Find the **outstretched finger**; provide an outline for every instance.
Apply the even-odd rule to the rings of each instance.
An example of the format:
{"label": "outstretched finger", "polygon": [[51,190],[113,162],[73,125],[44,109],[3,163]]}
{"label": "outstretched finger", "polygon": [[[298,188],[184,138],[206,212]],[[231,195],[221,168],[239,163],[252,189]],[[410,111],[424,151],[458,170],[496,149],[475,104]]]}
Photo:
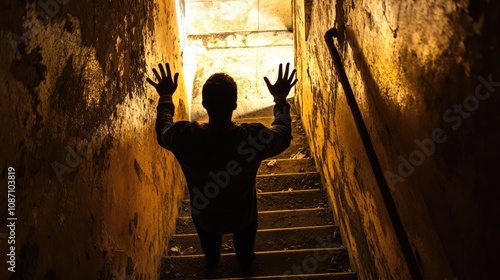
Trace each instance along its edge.
{"label": "outstretched finger", "polygon": [[165,71],[162,64],[159,64],[158,66],[160,70],[161,74],[162,79],[163,78],[167,78],[166,77]]}
{"label": "outstretched finger", "polygon": [[289,65],[291,64],[289,63],[286,64],[285,74],[283,78],[286,79],[288,79]]}
{"label": "outstretched finger", "polygon": [[272,86],[268,78],[266,77],[264,77],[264,80],[269,90],[273,87]]}
{"label": "outstretched finger", "polygon": [[289,79],[287,76],[287,79],[291,82],[293,80],[295,73],[296,75],[296,70],[294,69],[290,75]]}
{"label": "outstretched finger", "polygon": [[296,79],[290,84],[290,88],[292,88],[298,81],[298,79]]}
{"label": "outstretched finger", "polygon": [[170,68],[169,63],[166,63],[167,77],[171,77],[171,72]]}
{"label": "outstretched finger", "polygon": [[[177,88],[177,84],[179,73],[176,73],[174,76],[174,84]],[[169,73],[169,68],[167,68],[168,70]]]}
{"label": "outstretched finger", "polygon": [[282,69],[282,65],[281,62],[279,66],[278,79],[282,79],[282,71],[283,73]]}
{"label": "outstretched finger", "polygon": [[159,83],[160,80],[161,82],[161,77],[155,68],[153,68],[153,72],[155,76]]}
{"label": "outstretched finger", "polygon": [[146,78],[146,81],[150,84],[155,87],[158,85],[149,78]]}

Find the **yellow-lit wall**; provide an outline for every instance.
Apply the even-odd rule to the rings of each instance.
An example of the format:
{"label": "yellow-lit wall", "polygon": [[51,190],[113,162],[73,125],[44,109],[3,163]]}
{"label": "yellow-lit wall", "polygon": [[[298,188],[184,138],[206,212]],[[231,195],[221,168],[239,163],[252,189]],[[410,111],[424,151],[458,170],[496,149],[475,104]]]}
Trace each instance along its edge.
{"label": "yellow-lit wall", "polygon": [[[500,81],[498,42],[498,18],[499,4],[495,2],[441,0],[437,1],[304,1],[294,0],[295,57],[299,81],[296,90],[298,103],[313,155],[323,175],[324,182],[333,206],[336,220],[341,227],[345,244],[350,251],[352,262],[361,279],[409,279],[409,273],[345,97],[323,37],[328,28],[337,27],[340,35],[337,46],[382,167],[388,176],[392,196],[425,279],[487,279],[493,277],[499,243],[495,241],[499,228],[499,220],[491,217],[499,212],[499,180],[494,170],[499,170],[499,149],[495,147],[500,139],[498,111],[500,103],[498,84],[486,88],[478,77]],[[466,114],[461,115],[456,106],[464,106]],[[438,141],[429,144],[436,129]],[[479,85],[481,98],[474,97]],[[414,167],[405,167],[403,161],[408,161]]]}
{"label": "yellow-lit wall", "polygon": [[[0,10],[0,85],[2,100],[0,104],[2,134],[0,165],[2,172],[1,212],[0,222],[3,226],[7,218],[6,205],[7,166],[16,168],[17,187],[16,192],[16,272],[12,279],[157,279],[161,258],[166,250],[168,238],[174,231],[178,202],[183,195],[184,179],[175,158],[157,145],[154,126],[158,93],[144,81],[146,76],[152,76],[151,68],[162,62],[170,62],[173,68],[183,75],[175,1],[104,1],[49,0],[45,1],[3,1]],[[177,107],[176,118],[187,118],[187,100],[182,81],[174,98]],[[6,253],[8,244],[1,239],[1,279],[7,279]]]}

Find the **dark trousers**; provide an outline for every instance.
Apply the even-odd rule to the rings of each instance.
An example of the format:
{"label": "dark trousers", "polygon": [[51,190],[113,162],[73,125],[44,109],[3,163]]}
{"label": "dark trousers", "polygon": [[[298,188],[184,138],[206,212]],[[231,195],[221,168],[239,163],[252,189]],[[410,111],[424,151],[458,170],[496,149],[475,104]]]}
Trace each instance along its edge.
{"label": "dark trousers", "polygon": [[[254,258],[254,246],[258,223],[256,218],[250,225],[240,231],[233,233],[233,243],[239,264],[245,266],[252,262]],[[195,225],[199,237],[202,249],[205,255],[205,259],[209,265],[217,265],[220,261],[220,253],[222,246],[222,235],[215,235],[207,232],[196,226]]]}

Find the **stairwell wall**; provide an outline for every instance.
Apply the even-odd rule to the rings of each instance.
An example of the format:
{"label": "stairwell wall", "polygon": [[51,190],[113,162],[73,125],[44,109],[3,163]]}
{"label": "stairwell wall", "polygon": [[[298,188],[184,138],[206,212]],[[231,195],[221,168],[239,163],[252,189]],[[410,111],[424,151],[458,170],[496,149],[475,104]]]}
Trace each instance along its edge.
{"label": "stairwell wall", "polygon": [[[37,1],[3,1],[0,5],[0,86],[2,99],[0,103],[1,121],[1,153],[2,185],[7,187],[7,167],[15,168],[16,190],[15,265],[15,274],[7,270],[6,255],[10,250],[4,231],[7,219],[7,189],[2,187],[1,197],[0,279],[157,279],[161,260],[170,236],[174,231],[178,203],[183,195],[184,177],[173,156],[158,146],[154,128],[158,95],[145,81],[146,76],[153,77],[151,69],[159,63],[170,62],[174,71],[182,72],[177,1],[165,1],[41,0]],[[177,109],[175,118],[187,118],[187,100],[183,82],[180,78],[180,84],[174,99]]]}
{"label": "stairwell wall", "polygon": [[491,216],[500,211],[498,202],[500,181],[494,170],[499,170],[500,149],[494,148],[500,139],[498,111],[500,103],[500,78],[498,45],[499,3],[479,1],[337,1],[293,0],[296,66],[298,71],[297,102],[313,155],[323,176],[323,180],[353,264],[361,279],[409,279],[409,274],[370,166],[323,37],[328,28],[337,27],[340,37],[336,43],[381,164],[391,189],[391,193],[425,279],[485,279],[493,277],[499,244],[494,237],[499,235],[499,221]]}

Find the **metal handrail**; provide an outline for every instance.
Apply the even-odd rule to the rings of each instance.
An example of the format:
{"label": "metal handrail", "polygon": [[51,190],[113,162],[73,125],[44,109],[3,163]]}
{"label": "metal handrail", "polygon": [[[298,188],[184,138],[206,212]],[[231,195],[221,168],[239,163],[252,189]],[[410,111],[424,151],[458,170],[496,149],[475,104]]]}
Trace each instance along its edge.
{"label": "metal handrail", "polygon": [[350,108],[364,147],[375,177],[381,194],[395,232],[397,238],[412,278],[416,280],[422,279],[422,275],[415,256],[412,249],[407,235],[396,207],[379,161],[369,135],[368,131],[347,76],[338,52],[334,44],[333,38],[338,37],[338,33],[335,27],[327,31],[324,36],[327,45],[340,81],[344,89],[348,105]]}

